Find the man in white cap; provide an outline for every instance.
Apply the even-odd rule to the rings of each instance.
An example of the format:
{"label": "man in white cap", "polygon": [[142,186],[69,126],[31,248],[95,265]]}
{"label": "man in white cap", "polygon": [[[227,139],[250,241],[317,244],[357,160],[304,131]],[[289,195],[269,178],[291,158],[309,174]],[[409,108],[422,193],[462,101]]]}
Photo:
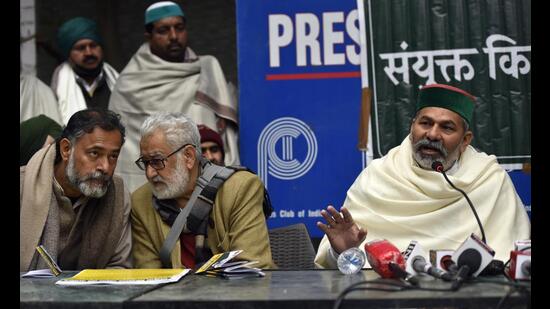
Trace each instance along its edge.
{"label": "man in white cap", "polygon": [[104,61],[102,42],[95,21],[82,17],[77,17],[66,21],[57,31],[57,44],[63,56],[66,60],[55,69],[52,77],[51,86],[57,98],[63,126],[67,124],[71,116],[77,111],[89,108],[107,109],[111,92],[118,76],[118,72],[114,68]]}
{"label": "man in white cap", "polygon": [[121,73],[110,99],[109,108],[121,115],[127,129],[127,142],[121,153],[116,173],[124,178],[125,182],[132,191],[147,182],[142,171],[137,168],[134,162],[139,156],[139,128],[147,117],[159,111],[184,113],[197,123],[201,123],[217,130],[222,137],[225,151],[225,165],[240,165],[237,136],[237,104],[227,83],[218,61],[212,56],[197,56],[188,45],[188,35],[186,27],[186,18],[182,10],[176,3],[169,1],[155,3],[148,7],[145,13],[145,42],[138,50]]}

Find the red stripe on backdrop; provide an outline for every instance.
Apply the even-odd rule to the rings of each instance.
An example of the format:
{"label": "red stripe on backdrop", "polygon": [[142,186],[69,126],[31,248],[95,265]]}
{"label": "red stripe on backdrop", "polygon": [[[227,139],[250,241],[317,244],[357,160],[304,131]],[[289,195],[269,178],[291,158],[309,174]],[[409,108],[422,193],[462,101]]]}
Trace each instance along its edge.
{"label": "red stripe on backdrop", "polygon": [[309,79],[318,79],[341,78],[356,78],[361,77],[360,71],[356,71],[352,72],[334,72],[312,73],[308,73],[286,74],[266,74],[266,80],[286,80]]}

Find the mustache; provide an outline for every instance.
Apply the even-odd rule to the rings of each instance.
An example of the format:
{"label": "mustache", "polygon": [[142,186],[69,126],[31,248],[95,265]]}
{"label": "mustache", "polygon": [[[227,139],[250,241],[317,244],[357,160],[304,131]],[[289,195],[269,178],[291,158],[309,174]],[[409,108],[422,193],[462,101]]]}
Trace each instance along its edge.
{"label": "mustache", "polygon": [[174,48],[178,48],[183,49],[183,45],[179,44],[181,43],[175,42],[173,42],[169,44],[168,47],[169,49]]}
{"label": "mustache", "polygon": [[83,182],[93,180],[99,180],[103,182],[109,182],[111,178],[110,176],[106,174],[99,171],[97,171],[87,175],[80,180]]}
{"label": "mustache", "polygon": [[90,62],[94,62],[98,61],[98,57],[97,57],[93,55],[87,55],[89,56],[85,56],[85,59],[84,57],[83,62],[87,63]]}
{"label": "mustache", "polygon": [[155,182],[156,183],[160,182],[161,183],[165,183],[165,180],[159,175],[156,176],[152,178],[151,177],[151,182]]}
{"label": "mustache", "polygon": [[431,141],[427,139],[423,138],[425,139],[419,140],[416,144],[415,142],[414,147],[415,151],[419,151],[419,149],[424,147],[426,148],[430,148],[439,151],[442,155],[443,157],[447,157],[448,153],[446,149],[443,146],[441,141]]}

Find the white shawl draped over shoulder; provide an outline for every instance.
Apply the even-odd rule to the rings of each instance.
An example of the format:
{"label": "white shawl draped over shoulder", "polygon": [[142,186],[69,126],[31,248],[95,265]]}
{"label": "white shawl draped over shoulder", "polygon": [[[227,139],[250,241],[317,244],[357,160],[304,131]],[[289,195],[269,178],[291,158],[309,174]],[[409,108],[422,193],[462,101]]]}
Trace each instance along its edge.
{"label": "white shawl draped over shoulder", "polygon": [[190,48],[186,49],[191,59],[196,58],[196,61],[178,63],[168,62],[151,53],[148,43],[144,43],[138,50],[121,73],[110,99],[109,108],[120,115],[126,129],[126,140],[119,157],[116,171],[124,180],[131,192],[146,182],[144,172],[136,167],[134,162],[140,155],[139,145],[140,139],[140,127],[147,117],[155,113],[163,111],[170,112],[183,112],[198,124],[204,124],[213,129],[217,128],[217,116],[231,121],[236,126],[227,126],[226,130],[221,136],[224,142],[225,158],[225,165],[240,164],[236,129],[237,121],[237,105],[228,86],[218,61],[213,56],[201,56],[197,58]]}
{"label": "white shawl draped over shoulder", "polygon": [[[464,196],[449,185],[440,173],[420,168],[413,159],[411,144],[408,135],[400,145],[394,148],[384,157],[373,161],[358,177],[348,191],[344,205],[350,212],[355,222],[367,230],[366,240],[360,247],[363,251],[365,242],[377,239],[387,239],[403,252],[411,240],[417,240],[426,250],[435,249],[457,249],[464,240],[472,233],[482,237],[475,217]],[[466,192],[475,207],[484,229],[488,245],[495,250],[495,258],[504,261],[508,259],[515,240],[530,239],[530,222],[523,205],[507,173],[498,164],[495,156],[479,152],[469,145],[461,156],[458,169],[449,178],[454,185]],[[321,242],[315,262],[322,267],[329,265],[326,261],[330,244],[325,234]]]}
{"label": "white shawl draped over shoulder", "polygon": [[24,75],[20,75],[20,123],[30,118],[43,114],[62,125],[62,121],[58,106],[57,100],[51,88],[48,86],[35,76],[23,74]]}
{"label": "white shawl draped over shoulder", "polygon": [[[52,76],[51,86],[57,97],[60,112],[62,117],[63,125],[67,124],[70,118],[75,112],[86,109],[87,107],[85,99],[81,89],[76,80],[76,75],[68,62],[62,62],[55,70]],[[103,64],[103,71],[107,85],[112,92],[116,81],[118,77],[118,72],[111,66],[105,62]]]}

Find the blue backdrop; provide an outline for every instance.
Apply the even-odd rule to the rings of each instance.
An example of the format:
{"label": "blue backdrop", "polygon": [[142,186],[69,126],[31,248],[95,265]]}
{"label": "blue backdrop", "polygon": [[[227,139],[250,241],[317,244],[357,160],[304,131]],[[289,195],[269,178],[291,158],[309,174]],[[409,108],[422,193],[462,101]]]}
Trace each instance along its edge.
{"label": "blue backdrop", "polygon": [[328,0],[301,0],[283,1],[279,0],[247,1],[239,0],[237,4],[238,65],[240,90],[239,101],[241,163],[256,171],[268,188],[276,211],[268,221],[269,228],[301,222],[306,224],[312,237],[322,237],[322,232],[316,228],[315,222],[322,219],[319,212],[329,204],[340,207],[344,200],[347,190],[362,169],[361,152],[356,148],[357,141],[361,93],[359,31],[359,25],[355,0],[338,1]]}

